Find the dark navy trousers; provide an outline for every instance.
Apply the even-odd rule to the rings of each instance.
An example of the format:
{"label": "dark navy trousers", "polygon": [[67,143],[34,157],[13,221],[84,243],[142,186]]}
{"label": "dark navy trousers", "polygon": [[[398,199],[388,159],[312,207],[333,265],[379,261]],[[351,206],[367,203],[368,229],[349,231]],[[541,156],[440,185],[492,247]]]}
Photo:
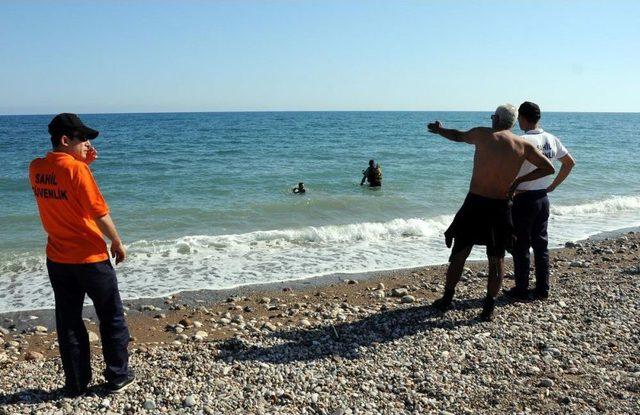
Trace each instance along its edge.
{"label": "dark navy trousers", "polygon": [[83,264],[63,264],[47,260],[47,267],[55,298],[55,309],[57,333],[61,358],[66,381],[64,386],[77,391],[84,389],[91,381],[90,351],[88,335],[82,316],[83,303],[86,295],[92,300],[99,320],[103,355],[106,366],[104,374],[107,381],[118,382],[125,379],[128,374],[128,352],[127,348],[130,338],[117,283],[115,271],[109,260],[97,263]]}
{"label": "dark navy trousers", "polygon": [[535,265],[536,284],[535,288],[537,293],[549,293],[549,260],[547,227],[549,216],[549,201],[546,190],[535,190],[522,193],[515,196],[513,201],[512,214],[516,237],[516,241],[513,253],[515,284],[518,289],[527,290],[529,286],[530,258],[530,248],[533,248]]}

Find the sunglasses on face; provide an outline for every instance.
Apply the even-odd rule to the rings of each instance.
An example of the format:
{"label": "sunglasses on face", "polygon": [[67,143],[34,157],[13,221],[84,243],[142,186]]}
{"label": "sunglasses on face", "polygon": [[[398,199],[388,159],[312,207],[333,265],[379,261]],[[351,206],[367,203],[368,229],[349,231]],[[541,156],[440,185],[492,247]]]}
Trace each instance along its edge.
{"label": "sunglasses on face", "polygon": [[74,134],[68,137],[75,139],[81,142],[85,142],[89,140],[86,136],[82,135]]}

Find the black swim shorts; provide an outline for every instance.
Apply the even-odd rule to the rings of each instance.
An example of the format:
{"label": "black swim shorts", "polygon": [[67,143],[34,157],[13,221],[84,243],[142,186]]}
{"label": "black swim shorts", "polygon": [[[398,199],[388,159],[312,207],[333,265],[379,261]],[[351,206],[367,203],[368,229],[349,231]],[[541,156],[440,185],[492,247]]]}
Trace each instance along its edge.
{"label": "black swim shorts", "polygon": [[453,221],[445,233],[447,247],[451,246],[452,239],[454,243],[450,259],[464,248],[475,245],[485,245],[488,257],[504,257],[506,251],[511,252],[515,238],[511,212],[511,201],[504,199],[493,199],[469,193],[460,209],[455,216]]}

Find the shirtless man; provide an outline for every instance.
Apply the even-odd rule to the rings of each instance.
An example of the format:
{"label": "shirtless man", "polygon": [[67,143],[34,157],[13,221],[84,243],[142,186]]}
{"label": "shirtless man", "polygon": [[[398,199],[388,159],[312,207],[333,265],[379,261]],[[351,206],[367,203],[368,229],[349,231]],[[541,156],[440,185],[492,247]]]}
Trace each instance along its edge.
{"label": "shirtless man", "polygon": [[[450,140],[475,145],[475,150],[473,172],[468,195],[449,228],[445,233],[446,243],[449,248],[455,239],[449,261],[444,296],[434,302],[434,307],[444,312],[449,309],[466,260],[474,245],[486,245],[489,264],[489,275],[486,296],[481,317],[485,321],[492,320],[495,303],[495,299],[500,289],[504,273],[504,257],[506,249],[511,249],[513,242],[513,228],[510,209],[510,199],[515,189],[520,183],[540,178],[554,173],[553,165],[540,152],[537,148],[511,132],[517,118],[517,111],[514,106],[507,104],[498,107],[492,117],[492,128],[477,127],[465,132],[452,129],[444,129],[439,121],[427,125],[429,132],[440,135]],[[526,159],[537,168],[522,177],[516,178],[521,166]]]}

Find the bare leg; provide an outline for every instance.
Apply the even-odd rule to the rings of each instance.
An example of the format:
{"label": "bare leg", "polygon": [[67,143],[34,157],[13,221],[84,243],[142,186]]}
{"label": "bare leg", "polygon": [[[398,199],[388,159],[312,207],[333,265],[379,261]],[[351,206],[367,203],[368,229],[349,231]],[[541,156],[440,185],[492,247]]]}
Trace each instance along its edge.
{"label": "bare leg", "polygon": [[487,286],[487,295],[495,299],[499,293],[501,287],[504,274],[504,257],[489,257],[489,274]]}
{"label": "bare leg", "polygon": [[445,291],[443,297],[437,300],[433,304],[434,307],[443,312],[450,309],[452,300],[455,292],[455,289],[461,277],[464,268],[465,262],[471,251],[472,246],[461,249],[457,254],[455,254],[451,259],[446,275]]}
{"label": "bare leg", "polygon": [[504,257],[489,257],[489,275],[487,285],[487,295],[484,301],[483,309],[481,315],[481,319],[487,321],[492,320],[495,306],[495,300],[500,290],[504,274]]}
{"label": "bare leg", "polygon": [[446,273],[446,280],[445,289],[455,290],[455,288],[459,282],[463,271],[466,260],[471,252],[472,246],[461,249],[456,255],[453,256]]}

